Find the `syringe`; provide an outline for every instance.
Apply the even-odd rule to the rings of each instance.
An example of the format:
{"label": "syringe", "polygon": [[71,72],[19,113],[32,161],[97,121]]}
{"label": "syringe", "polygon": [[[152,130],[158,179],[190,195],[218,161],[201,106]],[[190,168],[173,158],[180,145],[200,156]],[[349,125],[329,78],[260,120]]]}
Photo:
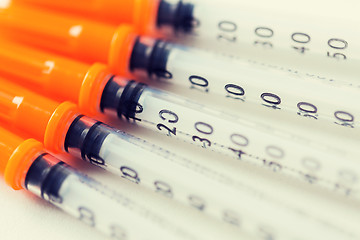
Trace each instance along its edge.
{"label": "syringe", "polygon": [[[6,81],[0,79],[0,120],[9,125],[31,134],[39,139],[44,139],[45,147],[54,152],[65,151],[76,156],[80,156],[85,160],[97,166],[115,173],[135,183],[144,185],[155,191],[189,204],[194,207],[201,208],[201,201],[206,200],[210,205],[208,213],[236,226],[240,222],[238,214],[242,216],[241,220],[244,224],[244,230],[255,236],[277,236],[277,239],[297,239],[293,236],[301,236],[305,239],[312,239],[314,231],[324,234],[329,234],[329,238],[343,236],[344,233],[323,223],[329,221],[322,215],[329,211],[321,211],[305,214],[307,207],[292,206],[289,200],[278,202],[259,198],[262,194],[244,192],[238,180],[227,177],[214,177],[214,175],[227,176],[226,172],[219,173],[219,171],[204,164],[191,162],[191,160],[174,157],[167,151],[134,137],[110,128],[99,122],[79,114],[73,104],[67,103],[59,104]],[[349,238],[358,234],[350,222],[345,228]],[[253,211],[248,205],[255,204],[258,211]],[[275,214],[278,218],[272,219]],[[286,230],[282,229],[289,224]],[[299,224],[304,228],[298,228]],[[208,231],[209,235],[214,234]],[[172,193],[176,191],[176,196]],[[291,205],[289,209],[286,205]],[[303,229],[308,229],[304,233]]]}
{"label": "syringe", "polygon": [[275,111],[282,111],[293,115],[336,126],[355,128],[359,126],[358,117],[359,108],[352,103],[358,99],[360,90],[347,86],[339,87],[323,83],[304,76],[302,77],[278,71],[261,68],[248,62],[240,61],[230,61],[225,58],[193,49],[158,41],[142,38],[138,38],[134,46],[129,67],[136,76],[144,76],[174,85],[174,87],[181,86],[193,91],[199,98],[203,95],[220,100],[228,100],[239,104],[251,104]]}
{"label": "syringe", "polygon": [[[288,1],[275,1],[270,2],[264,1],[260,4],[229,0],[223,2],[203,0],[167,0],[160,3],[158,18],[163,14],[171,21],[164,21],[164,26],[169,26],[178,36],[181,42],[197,47],[215,50],[233,55],[252,57],[259,60],[264,60],[272,64],[279,64],[284,67],[299,69],[313,74],[324,75],[330,78],[349,78],[356,82],[360,73],[357,67],[360,61],[360,52],[359,37],[351,28],[344,27],[348,22],[355,25],[360,23],[355,17],[357,12],[347,6],[332,5],[325,1],[302,1],[302,6],[295,9]],[[186,5],[189,10],[186,20],[179,18],[176,14],[179,9],[184,9]],[[187,28],[174,28],[181,22]],[[356,9],[357,3],[348,3]],[[322,11],[322,7],[326,7],[326,11]],[[167,7],[161,8],[161,4]],[[172,9],[172,12],[164,9]]]}
{"label": "syringe", "polygon": [[239,104],[250,103],[278,111],[285,111],[300,117],[305,117],[315,121],[321,121],[330,125],[354,128],[358,125],[358,106],[352,103],[359,98],[359,89],[352,89],[348,87],[339,88],[334,86],[323,84],[312,79],[302,78],[273,71],[263,70],[251,64],[238,61],[227,61],[226,58],[216,59],[213,55],[193,49],[189,49],[148,38],[139,38],[129,26],[123,25],[117,28],[74,18],[69,18],[39,11],[24,9],[20,6],[14,5],[0,14],[0,26],[2,30],[2,35],[10,38],[14,41],[19,41],[92,63],[97,61],[107,63],[115,73],[132,74],[153,78],[198,91],[198,95],[205,94],[219,100],[228,99],[235,101]]}
{"label": "syringe", "polygon": [[[143,0],[133,1],[129,0],[119,1],[79,1],[75,3],[69,0],[59,2],[39,0],[16,0],[15,3],[27,3],[31,5],[98,20],[108,23],[117,24],[126,22],[134,24],[140,33],[155,34],[162,33],[192,46],[224,52],[228,54],[242,56],[246,55],[252,59],[263,60],[282,67],[299,69],[313,75],[325,76],[330,79],[341,79],[346,76],[356,82],[360,73],[357,68],[360,57],[360,40],[355,31],[350,27],[343,27],[351,22],[354,26],[360,22],[355,18],[358,2],[354,1],[348,4],[330,4],[326,1],[302,1],[301,5],[294,8],[292,2],[279,0],[275,1],[265,1],[245,2],[233,0],[222,1],[198,0]],[[326,7],[326,11],[321,10]]]}
{"label": "syringe", "polygon": [[[4,176],[7,183],[16,190],[25,189],[40,197],[56,206],[90,226],[115,239],[162,239],[166,238],[171,239],[203,239],[198,236],[194,236],[192,232],[196,228],[193,226],[184,227],[179,225],[172,215],[160,214],[154,209],[148,209],[141,205],[144,200],[132,196],[131,192],[125,189],[121,189],[121,193],[114,192],[98,182],[86,176],[81,174],[60,160],[45,152],[41,143],[32,139],[24,140],[5,130],[0,127],[0,173]],[[203,224],[212,224],[212,221],[207,222],[203,218],[199,218],[202,222],[194,222],[192,223],[200,226]],[[181,206],[178,212],[181,219]],[[154,198],[150,193],[147,197]],[[192,214],[194,218],[198,215]]]}
{"label": "syringe", "polygon": [[[147,87],[142,84],[127,80],[114,75],[103,65],[95,63],[92,67],[88,65],[3,41],[0,48],[0,73],[30,88],[61,100],[70,100],[78,103],[82,111],[94,115],[98,112],[116,112],[120,118],[132,119],[138,124],[173,137],[179,138],[203,147],[218,151],[239,159],[249,161],[274,171],[294,176],[302,181],[322,185],[329,189],[358,198],[358,165],[354,159],[343,152],[337,153],[330,147],[319,147],[316,142],[285,133],[267,126],[258,125],[243,118],[229,116],[225,113],[209,109],[181,97]],[[340,156],[344,161],[337,161]]]}
{"label": "syringe", "polygon": [[79,0],[75,2],[70,0],[58,1],[34,0],[7,0],[7,2],[17,4],[26,4],[30,6],[42,7],[48,10],[65,13],[70,15],[83,17],[113,25],[118,25],[122,23],[126,23],[135,25],[138,32],[142,34],[153,35],[163,35],[159,31],[156,23],[157,21],[157,13],[159,8],[160,0],[121,0],[123,1],[111,0],[102,1],[94,0]]}

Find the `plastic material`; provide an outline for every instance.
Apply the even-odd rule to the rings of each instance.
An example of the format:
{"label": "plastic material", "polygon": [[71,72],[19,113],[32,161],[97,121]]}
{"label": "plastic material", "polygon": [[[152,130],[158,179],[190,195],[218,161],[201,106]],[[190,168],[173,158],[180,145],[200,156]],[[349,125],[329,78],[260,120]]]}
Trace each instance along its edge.
{"label": "plastic material", "polygon": [[4,174],[8,161],[7,161],[11,156],[16,148],[23,142],[23,139],[14,135],[2,128],[0,128],[0,160],[1,158],[0,165],[0,174]]}
{"label": "plastic material", "polygon": [[[132,196],[133,188],[125,189],[121,188],[121,193],[115,192],[98,182],[86,176],[79,173],[53,156],[45,152],[41,143],[32,139],[26,141],[0,127],[0,149],[5,151],[0,153],[0,170],[7,183],[16,190],[25,189],[56,206],[94,228],[109,236],[114,236],[114,230],[121,238],[126,235],[126,239],[176,239],[201,239],[202,231],[193,227],[189,228],[188,221],[189,216],[185,215],[181,216],[181,210],[175,209],[177,218],[173,219],[173,214],[164,214],[143,204],[144,199],[137,196]],[[215,231],[211,234],[218,234],[218,238],[224,234],[231,239],[237,239],[241,236],[236,232],[232,233],[212,227]],[[204,218],[196,218],[197,226],[205,229],[211,221]],[[155,197],[146,193],[145,199]]]}
{"label": "plastic material", "polygon": [[0,43],[0,75],[4,76],[32,90],[59,101],[68,100],[77,103],[82,112],[90,115],[94,115],[101,111],[100,107],[100,103],[104,89],[107,83],[113,76],[106,65],[98,63],[91,65],[76,61],[53,54],[33,49],[19,44],[15,44],[8,41],[2,40]]}
{"label": "plastic material", "polygon": [[23,189],[26,174],[31,165],[38,155],[42,154],[44,150],[43,149],[43,145],[39,142],[33,139],[29,139],[21,143],[15,150],[12,155],[9,159],[4,174],[5,180],[13,189],[18,190]]}
{"label": "plastic material", "polygon": [[105,1],[101,0],[80,0],[74,1],[70,0],[58,1],[36,0],[13,0],[13,2],[18,3],[26,4],[56,11],[63,13],[67,13],[72,15],[76,15],[115,25],[122,23],[130,23],[135,25],[140,33],[152,34],[155,30],[157,11],[158,11],[160,0],[109,0]]}
{"label": "plastic material", "polygon": [[68,100],[78,102],[80,89],[82,88],[84,78],[91,78],[95,69],[89,71],[89,65],[73,60],[60,57],[54,54],[48,54],[44,52],[40,52],[34,49],[17,44],[12,43],[9,41],[0,40],[0,72],[2,76],[11,78],[17,80],[27,87],[43,92],[52,97],[58,98],[59,92],[63,92]]}
{"label": "plastic material", "polygon": [[119,73],[126,73],[127,64],[136,36],[134,28],[128,25],[122,25],[119,27],[113,26],[79,18],[65,16],[26,7],[16,5],[13,5],[0,11],[0,27],[2,36],[25,44],[44,49],[92,64],[97,61],[104,63],[108,63],[112,69]]}
{"label": "plastic material", "polygon": [[26,140],[26,141],[1,127],[0,128],[0,175],[4,175],[7,183],[13,188],[17,190],[22,189],[23,184],[26,173],[35,158],[37,158],[33,156],[42,151],[43,147],[41,143],[32,139]]}
{"label": "plastic material", "polygon": [[1,88],[0,95],[0,109],[2,110],[0,114],[0,121],[1,121],[8,125],[30,134],[38,140],[44,141],[45,145],[49,150],[58,151],[62,148],[61,141],[65,139],[65,135],[71,121],[77,117],[77,106],[68,102],[61,104],[36,94],[26,89],[0,78],[0,84]]}

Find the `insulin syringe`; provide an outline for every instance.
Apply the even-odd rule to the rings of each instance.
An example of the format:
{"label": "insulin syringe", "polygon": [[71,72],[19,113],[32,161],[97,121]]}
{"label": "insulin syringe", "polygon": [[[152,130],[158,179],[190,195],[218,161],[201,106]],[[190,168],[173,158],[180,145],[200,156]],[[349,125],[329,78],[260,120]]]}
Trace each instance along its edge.
{"label": "insulin syringe", "polygon": [[[99,64],[89,65],[3,41],[0,53],[0,73],[34,90],[55,98],[59,100],[69,100],[77,103],[82,111],[91,115],[103,112],[112,115],[113,111],[121,118],[125,118],[133,120],[138,124],[168,135],[206,148],[224,153],[240,160],[247,160],[275,171],[289,174],[303,181],[323,185],[330,189],[359,198],[357,188],[359,174],[356,160],[344,153],[339,154],[329,147],[318,147],[315,142],[282,132],[272,128],[255,124],[246,120],[213,110],[181,97],[147,87],[143,84],[127,80],[110,73],[106,66]],[[344,161],[337,161],[341,157]]]}
{"label": "insulin syringe", "polygon": [[[58,159],[45,152],[41,143],[32,139],[24,140],[5,130],[0,127],[0,173],[4,176],[7,183],[16,190],[25,189],[40,197],[56,206],[90,226],[115,239],[203,239],[195,236],[190,232],[197,227],[192,226],[187,229],[182,226],[178,226],[177,222],[172,215],[160,214],[154,209],[148,209],[140,203],[145,200],[134,197],[128,189],[119,189],[119,193],[115,192],[98,182],[86,176],[79,173]],[[195,225],[208,224],[212,224],[202,218],[198,218],[204,222],[196,222]],[[179,210],[177,218],[181,218],[182,213]],[[146,196],[150,198],[155,198],[151,195]],[[221,230],[221,225],[217,225]]]}
{"label": "insulin syringe", "polygon": [[[221,227],[228,218],[230,224],[233,218],[230,214],[235,214],[228,209],[230,204],[235,210],[241,212],[243,207],[232,200],[232,196],[248,196],[240,191],[236,194],[228,189],[221,189],[224,185],[219,181],[198,172],[197,167],[207,168],[199,165],[192,168],[186,165],[192,162],[183,159],[168,161],[166,157],[150,151],[157,147],[143,140],[111,128],[102,123],[78,113],[75,105],[69,102],[60,104],[8,82],[0,80],[1,85],[0,96],[0,117],[2,122],[8,126],[16,128],[33,136],[40,140],[44,139],[45,147],[55,153],[67,152],[74,156],[80,157],[87,162],[121,176],[124,179],[140,184],[158,193],[168,196],[168,186],[172,187],[178,192],[175,199],[192,206],[197,204],[197,196],[208,199],[214,205],[213,212],[209,214],[224,219],[223,223],[213,220],[208,220],[220,226],[207,229],[209,223],[206,223],[208,216],[202,214],[198,219],[190,217],[196,224],[189,224],[189,218],[177,211],[173,216],[177,223],[182,225],[189,234],[190,239],[208,239],[216,235],[221,236],[225,235],[231,239],[237,239],[244,233],[226,223],[226,227]],[[253,216],[249,220],[250,227],[246,231],[254,231],[256,235],[257,225],[276,213],[265,214],[263,219],[257,219],[251,211],[245,216]],[[296,220],[296,215],[280,207],[280,211],[285,212],[285,217],[280,219],[274,228],[281,233],[281,226],[289,217],[297,221],[308,222],[304,219]],[[265,209],[271,209],[264,200],[256,199],[259,204],[264,201]],[[157,146],[166,156],[168,152]],[[145,215],[149,215],[144,209],[140,209]],[[218,189],[217,194],[212,190]],[[164,228],[168,227],[165,222]],[[155,221],[162,220],[154,218]],[[223,228],[229,230],[224,232]],[[223,194],[217,195],[220,191]],[[206,231],[205,235],[201,232]]]}
{"label": "insulin syringe", "polygon": [[[163,24],[165,26],[170,26],[181,42],[194,46],[222,52],[232,55],[252,57],[285,67],[299,69],[313,74],[322,75],[332,78],[350,78],[356,82],[360,73],[357,67],[360,59],[360,52],[359,37],[348,24],[358,25],[359,21],[356,17],[356,11],[352,10],[359,4],[354,1],[343,7],[330,4],[326,1],[302,1],[302,7],[295,8],[287,1],[261,1],[263,4],[256,4],[239,1],[227,0],[222,2],[203,0],[170,0],[160,2],[158,17],[168,14]],[[177,11],[184,11],[187,9],[186,17],[180,18],[186,14],[177,15]],[[161,5],[167,6],[162,8]]]}
{"label": "insulin syringe", "polygon": [[359,89],[354,89],[347,87],[340,88],[319,82],[312,79],[274,71],[265,70],[251,64],[238,61],[231,61],[224,58],[217,59],[211,54],[193,49],[189,49],[148,38],[139,38],[129,26],[123,25],[118,28],[87,21],[24,8],[15,5],[0,13],[0,27],[2,31],[2,36],[31,45],[43,48],[91,63],[98,62],[108,63],[114,73],[130,74],[153,78],[190,89],[194,92],[198,92],[199,97],[204,94],[220,100],[227,99],[239,104],[252,103],[261,107],[285,112],[314,121],[321,121],[330,125],[354,128],[358,125],[358,117],[359,108],[357,104],[353,104],[359,97]]}
{"label": "insulin syringe", "polygon": [[281,67],[299,69],[313,75],[335,79],[349,78],[356,81],[360,73],[357,68],[360,57],[359,37],[350,25],[355,26],[359,23],[356,10],[359,2],[354,1],[344,4],[332,4],[327,1],[320,1],[314,2],[310,0],[303,1],[300,6],[294,7],[291,1],[258,1],[248,2],[232,0],[221,1],[211,0],[144,0],[134,1],[130,0],[118,1],[114,0],[99,2],[95,0],[91,1],[74,1],[66,0],[61,2],[38,0],[13,0],[17,3],[24,3],[66,13],[72,14],[113,24],[128,23],[134,24],[140,33],[156,35],[160,33],[173,37],[181,42],[202,48],[219,51],[233,55],[253,57]]}
{"label": "insulin syringe", "polygon": [[[157,192],[176,199],[193,207],[201,208],[202,199],[209,203],[209,210],[205,212],[235,226],[241,227],[253,236],[267,235],[277,239],[298,239],[294,236],[302,236],[301,239],[312,239],[312,232],[317,231],[323,234],[332,233],[327,237],[343,235],[342,230],[330,227],[338,220],[334,217],[325,217],[330,211],[307,212],[308,206],[293,206],[294,199],[290,194],[280,201],[270,197],[264,198],[267,194],[245,191],[237,178],[229,176],[226,172],[220,172],[206,164],[172,156],[169,152],[137,138],[106,126],[100,122],[79,114],[75,106],[67,102],[59,104],[6,81],[0,79],[0,100],[1,120],[8,125],[15,127],[34,136],[38,139],[44,139],[45,147],[53,152],[67,152],[73,155],[78,156],[95,165],[119,175],[135,183],[143,185]],[[347,237],[360,234],[350,223],[345,226]],[[258,211],[253,211],[250,205],[255,205]],[[279,216],[273,220],[274,215]],[[283,226],[288,226],[285,231]],[[214,234],[207,230],[208,234]],[[297,227],[302,225],[302,229]]]}
{"label": "insulin syringe", "polygon": [[142,38],[137,40],[132,53],[130,64],[131,71],[138,76],[146,75],[150,78],[165,82],[176,87],[181,86],[191,90],[197,96],[205,95],[214,99],[231,101],[240,105],[247,103],[276,111],[286,112],[293,115],[336,126],[355,128],[359,126],[358,117],[359,108],[355,103],[360,97],[360,89],[353,88],[344,86],[340,87],[323,83],[304,76],[302,77],[292,74],[259,67],[245,61],[230,61],[225,58],[193,49],[158,41]]}
{"label": "insulin syringe", "polygon": [[[201,207],[201,200],[207,200],[210,210],[205,212],[235,226],[260,239],[265,235],[274,239],[316,239],[316,233],[325,236],[329,239],[343,237],[351,239],[360,234],[354,226],[355,220],[347,222],[343,227],[336,217],[328,217],[329,211],[318,210],[308,212],[308,206],[293,206],[288,197],[280,201],[262,194],[251,191],[245,192],[236,178],[226,177],[226,172],[219,172],[215,169],[210,168],[205,164],[195,163],[190,160],[171,156],[169,152],[130,135],[115,130],[85,116],[79,114],[73,104],[67,102],[59,104],[6,81],[0,80],[1,121],[20,130],[31,134],[44,141],[46,147],[54,152],[65,151],[76,156],[80,156],[85,160],[99,167],[120,175],[124,178],[152,189],[157,192],[195,207]],[[206,230],[209,236],[219,234],[218,229]],[[348,211],[339,211],[340,215],[348,216]],[[334,223],[341,228],[333,228]],[[255,211],[248,206],[257,207]],[[200,233],[194,230],[193,234]],[[238,231],[236,227],[231,229]],[[278,216],[274,220],[273,216]]]}

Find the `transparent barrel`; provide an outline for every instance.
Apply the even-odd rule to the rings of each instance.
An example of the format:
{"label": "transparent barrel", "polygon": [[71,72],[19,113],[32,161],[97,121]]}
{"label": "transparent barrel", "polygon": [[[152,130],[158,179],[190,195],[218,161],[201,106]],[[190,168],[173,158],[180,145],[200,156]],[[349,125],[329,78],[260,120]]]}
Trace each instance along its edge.
{"label": "transparent barrel", "polygon": [[76,172],[65,164],[48,154],[44,154],[36,159],[30,168],[26,176],[25,187],[30,191],[60,208],[66,212],[74,216],[86,224],[99,230],[109,236],[115,239],[198,239],[190,233],[178,226],[169,218],[165,218],[139,204],[139,199],[133,199],[128,192],[117,193],[110,190],[98,182]]}
{"label": "transparent barrel", "polygon": [[[231,225],[236,229],[244,231],[255,237],[267,236],[276,239],[296,239],[296,236],[302,236],[302,240],[312,238],[308,233],[316,231],[323,234],[331,233],[331,237],[343,233],[337,229],[329,228],[326,218],[320,214],[311,212],[304,214],[299,214],[302,208],[306,213],[304,206],[293,206],[287,199],[282,202],[276,201],[262,193],[244,188],[242,183],[235,177],[228,176],[226,172],[220,171],[208,164],[194,161],[177,156],[168,151],[143,140],[113,129],[81,115],[72,125],[69,130],[66,145],[69,152],[75,154],[81,154],[84,159],[96,165],[113,172],[132,182],[146,187],[171,199],[177,200],[202,212]],[[298,228],[301,224],[307,231],[305,232]],[[248,206],[257,206],[256,212]],[[283,226],[287,226],[288,231],[282,230]],[[279,218],[272,219],[275,213]],[[209,229],[207,233],[212,234]]]}
{"label": "transparent barrel", "polygon": [[159,41],[152,41],[140,38],[134,48],[131,63],[132,71],[136,74],[146,74],[151,78],[174,85],[173,88],[180,87],[188,89],[200,97],[206,96],[223,101],[235,102],[240,105],[247,104],[255,105],[268,109],[272,109],[275,113],[284,112],[314,121],[319,121],[334,127],[359,128],[359,104],[353,104],[360,100],[360,87],[334,84],[327,84],[321,81],[287,72],[283,72],[264,68],[245,61],[233,61],[226,58],[194,49]]}
{"label": "transparent barrel", "polygon": [[333,79],[350,78],[356,82],[360,72],[357,67],[360,60],[360,36],[348,25],[356,26],[360,21],[356,18],[357,14],[356,9],[358,2],[354,1],[348,4],[332,4],[327,1],[303,1],[299,6],[294,6],[290,3],[282,1],[261,2],[257,1],[249,2],[229,0],[225,1],[191,0],[182,1],[176,0],[165,0],[161,2],[158,19],[158,27],[171,32],[175,39],[182,43],[201,48],[226,53],[234,56],[247,56],[254,60],[262,60],[273,65],[279,65],[285,68],[294,68],[308,73]]}
{"label": "transparent barrel", "polygon": [[104,110],[115,110],[119,117],[130,119],[140,125],[174,138],[178,138],[206,149],[220,152],[239,160],[248,161],[267,168],[271,170],[289,175],[306,182],[323,186],[330,190],[340,192],[346,195],[359,198],[359,178],[360,170],[356,159],[353,155],[334,147],[295,135],[280,131],[271,127],[254,123],[236,115],[230,115],[224,112],[214,110],[181,97],[158,90],[147,87],[143,84],[131,81],[124,85],[124,81],[119,81],[116,77],[111,80],[105,89],[102,101]]}

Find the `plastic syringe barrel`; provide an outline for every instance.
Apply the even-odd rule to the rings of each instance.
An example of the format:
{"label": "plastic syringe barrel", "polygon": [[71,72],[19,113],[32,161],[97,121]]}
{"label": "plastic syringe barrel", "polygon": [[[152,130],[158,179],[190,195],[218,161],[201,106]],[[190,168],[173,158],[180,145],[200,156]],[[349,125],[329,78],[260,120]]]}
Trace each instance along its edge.
{"label": "plastic syringe barrel", "polygon": [[13,0],[12,2],[17,5],[20,4],[25,4],[29,6],[41,7],[45,9],[62,13],[70,14],[74,16],[79,16],[106,23],[116,25],[123,23],[134,24],[139,32],[140,33],[153,34],[156,30],[156,24],[157,14],[159,7],[160,0],[109,0],[105,1],[97,0],[81,0],[73,1],[69,0],[57,1],[35,0]]}
{"label": "plastic syringe barrel", "polygon": [[[183,231],[183,227],[152,210],[145,210],[141,204],[142,199],[131,196],[130,189],[122,189],[121,193],[115,192],[98,182],[78,172],[60,160],[46,152],[41,143],[33,139],[24,140],[1,127],[0,128],[0,175],[4,175],[6,183],[16,190],[26,189],[56,206],[73,216],[83,220],[85,211],[87,220],[83,222],[87,224],[109,236],[114,235],[112,228],[116,228],[118,234],[128,235],[128,239],[147,239],[148,237],[156,239],[170,238],[179,239],[194,239],[186,235],[191,233],[180,234],[176,231]],[[126,204],[123,204],[120,199],[124,198],[126,195]],[[166,222],[166,228],[158,222]],[[146,231],[138,231],[140,228],[148,230]],[[146,197],[152,197],[150,194]]]}
{"label": "plastic syringe barrel", "polygon": [[59,101],[67,100],[77,103],[83,113],[94,115],[100,111],[100,101],[104,87],[112,76],[107,66],[103,64],[97,63],[92,65],[84,63],[43,51],[38,50],[22,45],[13,43],[2,39],[0,42],[0,74],[5,77],[26,87],[41,94]]}
{"label": "plastic syringe barrel", "polygon": [[56,152],[60,152],[64,149],[63,145],[65,140],[65,135],[72,122],[79,114],[76,105],[70,102],[59,103],[30,91],[13,83],[4,79],[0,79],[0,121],[12,129],[17,129],[26,133],[40,141],[44,141],[45,147],[50,150]]}
{"label": "plastic syringe barrel", "polygon": [[[167,43],[149,38],[139,38],[134,27],[129,25],[123,24],[117,27],[79,18],[59,15],[35,9],[15,5],[0,11],[0,29],[3,36],[15,42],[19,42],[59,54],[90,63],[99,62],[108,64],[111,70],[115,73],[128,76],[137,68],[141,68],[146,66],[149,73],[164,74],[161,71],[166,65],[170,49]],[[164,24],[169,21],[166,17],[158,24]],[[145,50],[151,50],[151,54],[147,56]],[[181,4],[181,9],[188,9],[185,5]],[[153,42],[154,46],[148,43]],[[148,48],[153,46],[153,50]]]}
{"label": "plastic syringe barrel", "polygon": [[[117,111],[119,117],[133,118],[139,106],[136,104],[145,85],[140,83],[136,83],[112,74],[106,65],[97,63],[92,65],[87,64],[46,52],[33,49],[29,47],[4,40],[0,40],[0,74],[32,90],[59,101],[63,101],[67,100],[77,103],[81,111],[86,114],[93,115],[106,109],[111,109]],[[166,64],[170,51],[167,47],[167,44],[161,41],[156,41],[154,45],[142,41],[138,37],[131,58],[130,64],[132,71],[145,71],[150,76],[154,75],[159,76],[166,76]]]}
{"label": "plastic syringe barrel", "polygon": [[15,5],[4,9],[0,9],[0,26],[2,37],[31,46],[47,50],[89,63],[99,62],[106,63],[115,71],[119,73],[127,73],[128,63],[134,42],[137,35],[134,27],[127,25],[113,26],[75,17],[65,16],[58,14]]}
{"label": "plastic syringe barrel", "polygon": [[[39,196],[40,196],[49,200],[49,196],[56,196],[63,180],[72,172],[65,169],[66,164],[63,163],[58,159],[45,152],[43,145],[39,142],[33,139],[29,139],[25,140],[0,126],[0,174],[5,176],[6,183],[16,190],[19,190],[25,188],[30,189]],[[63,167],[55,167],[59,170],[51,170],[58,164]]]}
{"label": "plastic syringe barrel", "polygon": [[175,31],[182,31],[187,32],[191,30],[193,26],[192,24],[194,20],[193,14],[194,4],[185,2],[181,0],[176,2],[163,0],[124,0],[120,1],[116,0],[101,1],[95,0],[90,1],[86,0],[70,1],[72,0],[58,1],[34,0],[13,0],[14,3],[26,4],[65,13],[97,20],[103,22],[113,24],[127,23],[134,24],[139,32],[139,33],[154,34],[159,27],[166,26],[170,27]]}
{"label": "plastic syringe barrel", "polygon": [[100,122],[80,114],[75,104],[69,102],[59,103],[37,94],[17,85],[0,78],[0,122],[26,133],[40,141],[44,141],[45,147],[51,151],[56,153],[63,152],[68,152],[76,157],[80,157],[97,166],[102,167],[107,163],[97,158],[103,141],[109,133],[115,133],[116,131],[106,126]]}
{"label": "plastic syringe barrel", "polygon": [[29,9],[18,6],[14,6],[0,12],[0,28],[3,36],[15,42],[20,42],[27,45],[51,51],[55,53],[59,54],[90,63],[99,62],[108,64],[112,72],[126,76],[131,76],[136,69],[145,69],[150,76],[154,74],[161,77],[167,76],[166,67],[167,62],[172,46],[162,41],[157,41],[151,38],[139,38],[134,28],[128,25],[122,25],[115,27],[90,21],[84,19],[74,18],[49,13],[35,9]]}
{"label": "plastic syringe barrel", "polygon": [[64,98],[74,102],[78,102],[79,97],[81,90],[82,84],[89,70],[90,66],[87,64],[58,56],[54,54],[38,51],[35,49],[0,39],[0,72],[2,76],[10,78],[18,82],[27,87],[56,98],[58,98],[60,92],[64,97]]}

